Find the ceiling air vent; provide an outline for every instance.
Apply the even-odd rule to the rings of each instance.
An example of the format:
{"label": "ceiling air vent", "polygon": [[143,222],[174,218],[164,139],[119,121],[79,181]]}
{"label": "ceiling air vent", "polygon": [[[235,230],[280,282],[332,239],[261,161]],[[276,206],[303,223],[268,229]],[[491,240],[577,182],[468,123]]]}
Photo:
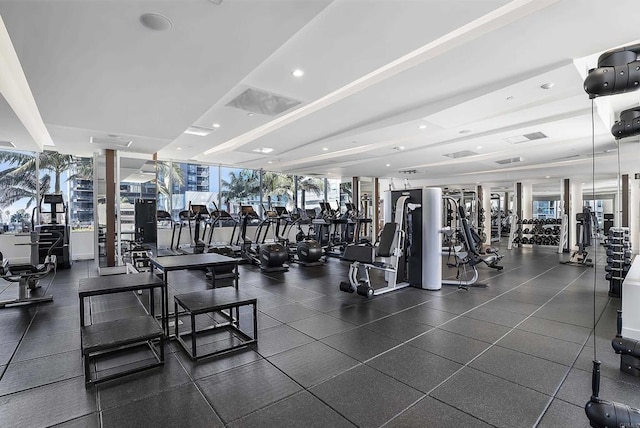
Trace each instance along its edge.
{"label": "ceiling air vent", "polygon": [[404,174],[416,174],[417,172],[418,171],[414,169],[411,169],[407,170],[400,170],[397,172]]}
{"label": "ceiling air vent", "polygon": [[240,109],[248,112],[262,114],[270,116],[276,116],[300,104],[301,102],[278,95],[255,89],[249,88],[228,103],[226,106]]}
{"label": "ceiling air vent", "polygon": [[0,147],[16,148],[15,144],[10,141],[0,141]]}
{"label": "ceiling air vent", "polygon": [[95,137],[90,137],[90,143],[93,144],[112,147],[125,148],[131,146],[132,142],[131,140],[128,140],[122,137],[111,138]]}
{"label": "ceiling air vent", "polygon": [[462,151],[446,154],[443,155],[445,156],[454,159],[476,155],[479,153],[468,150],[464,150]]}
{"label": "ceiling air vent", "polygon": [[535,132],[531,133],[505,138],[507,139],[504,140],[512,144],[517,144],[540,139],[548,138],[548,136],[541,132]]}
{"label": "ceiling air vent", "polygon": [[508,164],[520,162],[522,161],[522,158],[520,157],[513,157],[515,158],[510,158],[496,161],[496,163],[503,165]]}

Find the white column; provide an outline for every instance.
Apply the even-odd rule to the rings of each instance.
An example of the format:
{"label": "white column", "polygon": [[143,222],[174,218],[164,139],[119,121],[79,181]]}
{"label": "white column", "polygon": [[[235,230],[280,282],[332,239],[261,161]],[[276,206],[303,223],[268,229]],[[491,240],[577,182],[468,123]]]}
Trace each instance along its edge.
{"label": "white column", "polygon": [[532,187],[532,183],[522,182],[522,208],[523,218],[528,219],[533,219],[533,202]]}
{"label": "white column", "polygon": [[569,219],[569,226],[571,231],[570,235],[571,239],[571,242],[569,242],[569,247],[572,248],[576,245],[577,241],[576,230],[577,223],[576,218],[576,214],[582,212],[583,208],[583,201],[582,197],[583,189],[583,184],[574,180],[570,181],[570,207],[568,211]]}
{"label": "white column", "polygon": [[630,188],[629,203],[629,226],[630,238],[633,254],[639,254],[638,249],[639,249],[640,241],[640,181],[631,178],[630,175],[629,190]]}
{"label": "white column", "polygon": [[438,188],[422,188],[422,195],[423,229],[422,252],[423,265],[422,266],[422,289],[437,290],[442,289],[442,258],[441,254],[442,246],[442,189]]}

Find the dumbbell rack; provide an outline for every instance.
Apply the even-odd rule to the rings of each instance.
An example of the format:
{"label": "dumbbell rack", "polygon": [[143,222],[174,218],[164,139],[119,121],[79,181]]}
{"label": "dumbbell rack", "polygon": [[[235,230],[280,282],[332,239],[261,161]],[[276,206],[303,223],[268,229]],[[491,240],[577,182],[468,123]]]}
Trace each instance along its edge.
{"label": "dumbbell rack", "polygon": [[532,247],[533,245],[542,246],[558,246],[561,238],[563,227],[563,219],[533,220],[525,219],[517,222],[517,229],[513,237],[512,244],[524,247]]}
{"label": "dumbbell rack", "polygon": [[622,284],[628,272],[631,265],[631,244],[629,240],[629,227],[610,227],[607,243],[607,264],[605,267],[606,274],[605,279],[609,281],[609,296],[614,297],[621,297]]}

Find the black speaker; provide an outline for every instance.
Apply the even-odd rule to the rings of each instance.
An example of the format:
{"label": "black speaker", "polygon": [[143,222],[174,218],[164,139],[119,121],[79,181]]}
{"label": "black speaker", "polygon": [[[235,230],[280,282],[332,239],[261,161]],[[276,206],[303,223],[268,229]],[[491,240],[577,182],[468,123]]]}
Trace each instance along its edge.
{"label": "black speaker", "polygon": [[597,68],[589,70],[589,73],[584,82],[584,90],[593,98],[600,96],[605,96],[634,91],[640,88],[640,62],[637,55],[640,54],[640,44],[637,44],[611,50],[604,53],[598,58]]}

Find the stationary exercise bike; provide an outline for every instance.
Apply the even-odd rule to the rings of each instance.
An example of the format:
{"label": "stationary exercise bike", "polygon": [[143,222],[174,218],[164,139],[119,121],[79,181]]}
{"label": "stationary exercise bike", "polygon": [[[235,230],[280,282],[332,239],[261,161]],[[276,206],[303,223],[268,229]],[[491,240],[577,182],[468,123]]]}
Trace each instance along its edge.
{"label": "stationary exercise bike", "polygon": [[[53,272],[55,277],[57,266],[57,257],[53,252],[59,246],[63,239],[63,234],[58,231],[53,231],[46,233],[32,231],[30,234],[31,242],[17,245],[31,245],[31,263],[22,265],[18,264],[10,264],[8,259],[4,258],[0,251],[0,278],[11,283],[18,283],[18,297],[14,299],[0,301],[0,309],[13,306],[33,304],[52,301],[53,297],[50,295],[40,295],[36,292],[40,287],[40,280],[43,279]],[[46,239],[50,245],[43,262],[39,264],[39,248],[42,244],[41,239],[44,238],[53,238],[54,240]]]}

